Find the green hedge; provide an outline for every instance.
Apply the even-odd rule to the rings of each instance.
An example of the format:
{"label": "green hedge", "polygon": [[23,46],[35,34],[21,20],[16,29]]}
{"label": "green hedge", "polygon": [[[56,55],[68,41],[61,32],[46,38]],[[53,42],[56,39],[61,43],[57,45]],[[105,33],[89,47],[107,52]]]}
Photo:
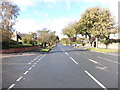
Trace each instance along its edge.
{"label": "green hedge", "polygon": [[10,47],[10,45],[18,45],[20,44],[16,41],[12,40],[8,41],[4,41],[0,43],[2,43],[2,49],[9,49]]}
{"label": "green hedge", "polygon": [[31,47],[33,45],[10,45],[9,48],[20,48]]}

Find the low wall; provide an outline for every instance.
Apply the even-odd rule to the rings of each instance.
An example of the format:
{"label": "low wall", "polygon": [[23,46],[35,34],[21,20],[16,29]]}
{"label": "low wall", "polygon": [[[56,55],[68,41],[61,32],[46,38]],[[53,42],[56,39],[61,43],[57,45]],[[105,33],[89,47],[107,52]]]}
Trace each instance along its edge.
{"label": "low wall", "polygon": [[36,46],[38,47],[31,47],[19,48],[6,49],[0,50],[0,53],[9,53],[20,52],[29,51],[40,48],[41,47]]}
{"label": "low wall", "polygon": [[[120,46],[119,48],[120,44],[118,43],[113,43],[108,45],[108,49],[116,49],[120,50]],[[98,47],[101,48],[106,48],[106,45],[104,44],[98,44]]]}
{"label": "low wall", "polygon": [[[120,43],[113,43],[108,45],[108,49],[115,49],[120,50]],[[104,44],[98,43],[98,48],[106,48],[106,45]],[[90,44],[87,44],[84,46],[91,47]]]}

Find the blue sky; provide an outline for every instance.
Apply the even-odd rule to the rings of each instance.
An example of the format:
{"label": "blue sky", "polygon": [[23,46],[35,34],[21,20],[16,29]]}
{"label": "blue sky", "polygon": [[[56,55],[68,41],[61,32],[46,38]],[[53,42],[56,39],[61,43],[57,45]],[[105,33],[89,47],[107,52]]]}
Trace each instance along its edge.
{"label": "blue sky", "polygon": [[[31,18],[36,19],[42,21],[50,19],[55,19],[63,17],[75,18],[73,19],[79,18],[84,11],[88,8],[93,7],[97,7],[95,6],[102,7],[103,5],[101,3],[95,2],[89,2],[91,3],[85,2],[70,2],[68,3],[64,1],[65,2],[57,2],[55,3],[51,2],[45,3],[47,2],[39,2],[35,5],[28,7],[30,8],[25,8],[27,9],[22,11],[22,9],[20,13],[20,18],[27,19]],[[104,7],[108,8],[107,7],[109,6],[105,5]]]}
{"label": "blue sky", "polygon": [[[20,14],[18,17],[18,22],[17,22],[15,27],[18,32],[25,33],[33,32],[41,29],[45,27],[53,31],[56,31],[56,34],[62,37],[61,32],[62,34],[62,29],[70,23],[76,21],[78,21],[83,13],[84,13],[86,9],[94,7],[108,8],[114,16],[118,17],[117,14],[117,5],[118,1],[110,0],[108,1],[110,2],[106,2],[103,0],[63,0],[65,1],[57,0],[19,0],[13,0],[20,8],[21,9]],[[113,8],[114,6],[114,10]]]}

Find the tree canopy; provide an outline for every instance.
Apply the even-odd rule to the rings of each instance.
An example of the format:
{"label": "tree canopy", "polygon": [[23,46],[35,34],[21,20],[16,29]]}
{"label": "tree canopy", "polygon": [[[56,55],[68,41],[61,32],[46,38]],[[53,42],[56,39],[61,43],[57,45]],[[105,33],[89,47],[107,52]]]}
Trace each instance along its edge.
{"label": "tree canopy", "polygon": [[15,4],[7,0],[1,0],[0,3],[0,15],[1,23],[0,21],[1,28],[8,30],[13,30],[13,27],[12,27],[15,23],[15,21],[17,17],[19,14],[19,10],[20,10],[18,6]]}
{"label": "tree canopy", "polygon": [[2,37],[1,41],[5,41],[10,39],[10,38],[11,33],[9,32],[15,30],[13,29],[13,25],[15,25],[16,19],[19,14],[19,10],[20,10],[18,6],[15,4],[7,0],[0,0],[0,32],[2,33]]}
{"label": "tree canopy", "polygon": [[49,46],[53,45],[53,43],[57,43],[55,42],[59,39],[58,38],[55,34],[55,33],[49,30],[45,29],[41,30],[38,30],[37,33],[38,38],[37,38],[41,43],[45,45],[45,44],[49,44]]}
{"label": "tree canopy", "polygon": [[74,25],[74,23],[70,23],[67,27],[65,27],[62,31],[63,34],[68,36],[69,38],[73,38],[76,33],[75,23]]}
{"label": "tree canopy", "polygon": [[115,26],[114,28],[115,23],[114,19],[112,15],[108,9],[100,8],[96,7],[94,8],[90,8],[87,10],[85,12],[82,16],[78,23],[79,28],[79,32],[83,32],[83,34],[88,33],[86,34],[91,34],[95,37],[99,37],[103,36],[105,37],[109,37],[110,34],[115,32],[112,31],[115,31]]}

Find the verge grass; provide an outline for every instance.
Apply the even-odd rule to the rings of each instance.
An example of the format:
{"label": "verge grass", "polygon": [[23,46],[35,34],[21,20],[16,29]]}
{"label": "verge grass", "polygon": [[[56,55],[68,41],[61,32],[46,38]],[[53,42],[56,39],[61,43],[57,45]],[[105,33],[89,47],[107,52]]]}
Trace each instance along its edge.
{"label": "verge grass", "polygon": [[120,52],[120,50],[110,49],[97,48],[84,48],[87,50],[100,52],[107,53],[116,52]]}

